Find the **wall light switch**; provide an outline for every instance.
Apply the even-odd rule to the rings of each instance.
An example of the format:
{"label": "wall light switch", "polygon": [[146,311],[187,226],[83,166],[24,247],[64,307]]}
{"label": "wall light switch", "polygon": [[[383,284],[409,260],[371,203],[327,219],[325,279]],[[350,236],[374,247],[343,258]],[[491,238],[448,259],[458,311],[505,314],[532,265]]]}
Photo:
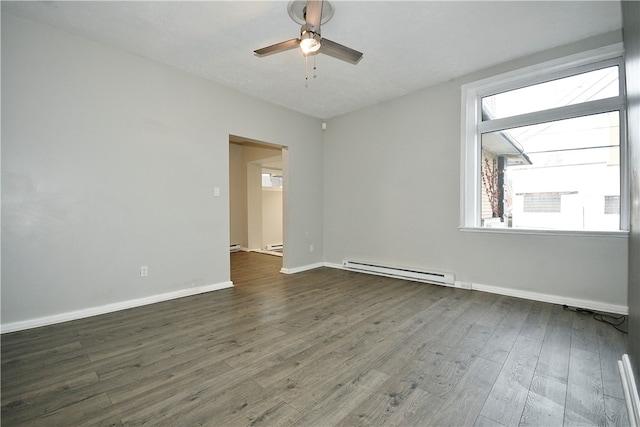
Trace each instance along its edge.
{"label": "wall light switch", "polygon": [[148,266],[141,266],[140,271],[140,276],[143,277],[147,277],[149,273],[148,268]]}
{"label": "wall light switch", "polygon": [[214,187],[214,197],[220,197],[221,195],[220,187]]}

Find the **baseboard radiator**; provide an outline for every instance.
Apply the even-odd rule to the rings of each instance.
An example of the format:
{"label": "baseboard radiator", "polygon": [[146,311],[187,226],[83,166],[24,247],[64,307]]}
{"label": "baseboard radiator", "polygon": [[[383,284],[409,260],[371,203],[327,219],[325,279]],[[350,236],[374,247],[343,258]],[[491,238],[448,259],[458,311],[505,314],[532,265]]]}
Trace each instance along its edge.
{"label": "baseboard radiator", "polygon": [[237,252],[241,250],[241,246],[238,244],[232,244],[234,245],[230,245],[230,252]]}
{"label": "baseboard radiator", "polygon": [[271,251],[282,251],[283,249],[283,244],[272,244],[266,246],[266,250]]}
{"label": "baseboard radiator", "polygon": [[636,427],[640,426],[640,400],[630,360],[628,355],[624,354],[621,360],[617,362],[621,377],[623,390],[629,421],[629,425],[632,427]]}
{"label": "baseboard radiator", "polygon": [[455,278],[453,274],[440,272],[419,270],[417,269],[401,267],[396,267],[370,263],[346,260],[343,263],[343,267],[348,270],[390,277],[441,285],[454,286]]}

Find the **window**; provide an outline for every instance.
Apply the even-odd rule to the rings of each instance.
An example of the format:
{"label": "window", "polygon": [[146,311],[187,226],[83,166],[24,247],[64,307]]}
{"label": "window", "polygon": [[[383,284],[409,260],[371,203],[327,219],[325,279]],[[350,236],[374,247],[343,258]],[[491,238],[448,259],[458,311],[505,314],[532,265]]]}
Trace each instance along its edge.
{"label": "window", "polygon": [[616,195],[612,196],[610,195],[606,195],[604,201],[604,213],[607,215],[620,215],[620,196]]}
{"label": "window", "polygon": [[463,86],[463,133],[462,144],[463,162],[461,223],[463,227],[538,230],[613,232],[627,229],[628,217],[619,213],[625,212],[626,166],[624,127],[624,79],[620,48],[616,46],[515,72]]}
{"label": "window", "polygon": [[528,194],[523,194],[523,212],[550,213],[557,213],[561,212],[561,203],[562,201],[560,193],[530,193]]}
{"label": "window", "polygon": [[271,172],[263,171],[262,176],[262,187],[273,188],[283,188],[283,179],[282,172],[278,171],[279,172]]}

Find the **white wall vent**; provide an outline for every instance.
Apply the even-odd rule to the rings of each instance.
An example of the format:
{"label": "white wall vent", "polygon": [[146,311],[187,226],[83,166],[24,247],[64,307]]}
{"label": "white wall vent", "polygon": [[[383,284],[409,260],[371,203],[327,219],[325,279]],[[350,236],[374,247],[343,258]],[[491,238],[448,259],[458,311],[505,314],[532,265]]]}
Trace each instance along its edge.
{"label": "white wall vent", "polygon": [[419,270],[411,268],[401,267],[395,267],[377,264],[346,260],[343,263],[343,267],[348,270],[402,279],[450,286],[454,286],[455,279],[454,274],[440,272]]}

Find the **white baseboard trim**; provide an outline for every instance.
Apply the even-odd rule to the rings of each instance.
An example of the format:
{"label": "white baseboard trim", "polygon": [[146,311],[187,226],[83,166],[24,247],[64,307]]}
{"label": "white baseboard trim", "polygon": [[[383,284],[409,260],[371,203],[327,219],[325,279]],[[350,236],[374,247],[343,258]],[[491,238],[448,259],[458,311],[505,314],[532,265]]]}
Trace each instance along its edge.
{"label": "white baseboard trim", "polygon": [[629,421],[629,425],[632,427],[638,426],[640,422],[640,399],[631,363],[628,354],[622,355],[622,359],[617,362],[621,378],[622,385],[625,403],[627,410]]}
{"label": "white baseboard trim", "polygon": [[[454,287],[461,289],[467,289],[497,294],[555,304],[565,305],[609,313],[627,315],[629,314],[629,307],[625,306],[609,304],[596,301],[562,297],[548,294],[487,285],[459,281],[455,281]],[[324,266],[339,269],[345,270],[342,264],[324,262]]]}
{"label": "white baseboard trim", "polygon": [[609,313],[625,315],[629,315],[629,310],[628,306],[624,306],[605,303],[597,301],[565,297],[542,293],[521,290],[494,286],[471,283],[471,289],[486,292],[503,295],[526,299],[555,304],[565,305]]}
{"label": "white baseboard trim", "polygon": [[209,292],[233,287],[232,281],[227,281],[210,285],[183,289],[176,291],[154,295],[147,297],[119,302],[65,313],[17,322],[13,322],[1,325],[0,330],[2,334],[65,322],[118,311],[170,300]]}
{"label": "white baseboard trim", "polygon": [[461,289],[470,290],[472,290],[472,284],[469,282],[456,281],[454,283],[454,287]]}
{"label": "white baseboard trim", "polygon": [[323,266],[337,269],[346,270],[344,267],[341,263],[329,263],[325,262],[324,264],[323,262]]}
{"label": "white baseboard trim", "polygon": [[293,274],[297,273],[314,269],[325,266],[325,264],[323,263],[314,263],[316,264],[311,264],[309,265],[291,268],[281,268],[280,272],[286,274]]}

